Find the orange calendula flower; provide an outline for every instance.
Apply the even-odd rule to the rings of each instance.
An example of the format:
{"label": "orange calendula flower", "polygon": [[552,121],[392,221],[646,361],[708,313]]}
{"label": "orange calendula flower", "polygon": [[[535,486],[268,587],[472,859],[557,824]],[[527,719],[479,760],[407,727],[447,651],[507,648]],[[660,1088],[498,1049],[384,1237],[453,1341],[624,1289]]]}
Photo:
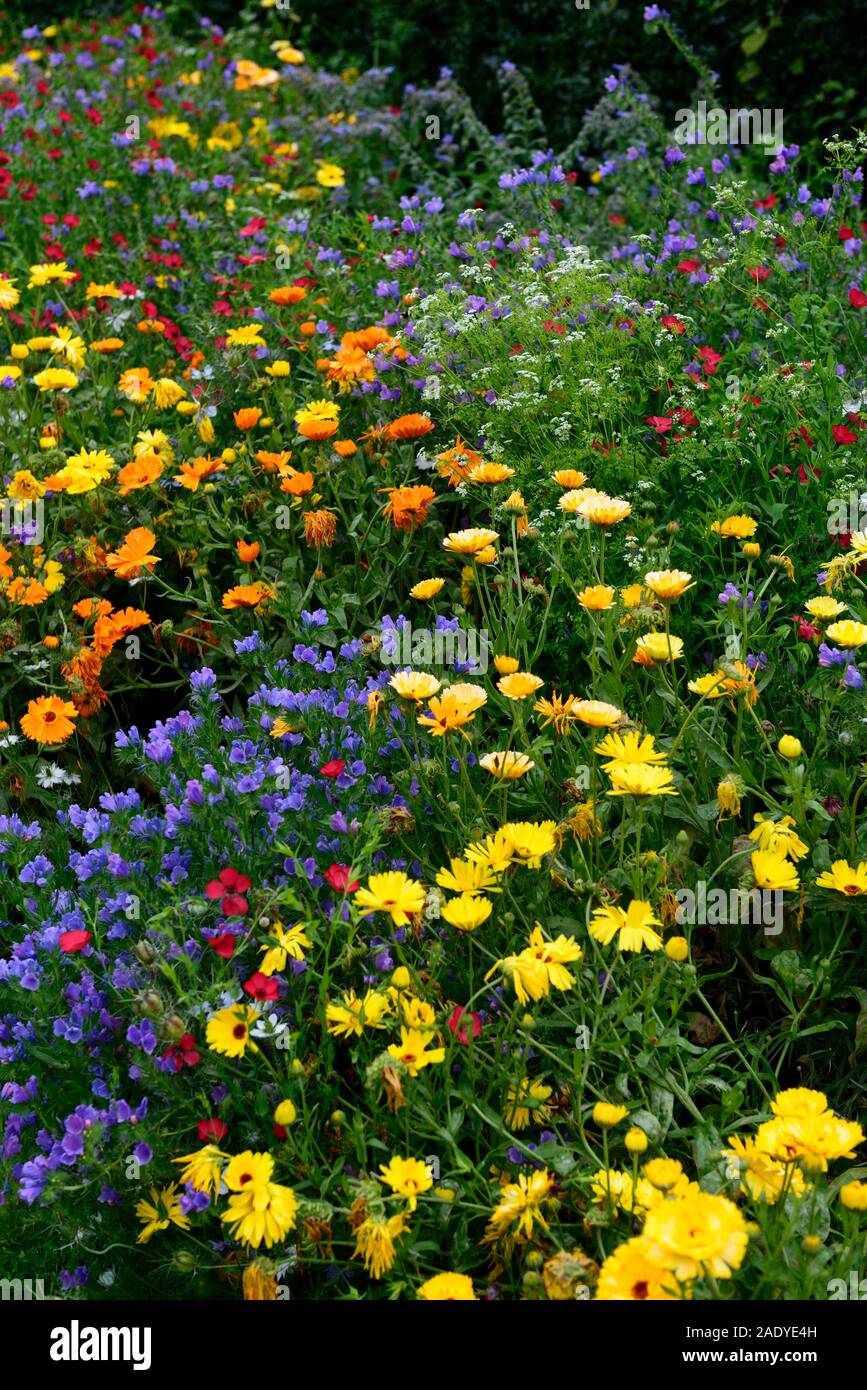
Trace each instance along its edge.
{"label": "orange calendula flower", "polygon": [[197,491],[200,484],[217,472],[225,471],[226,465],[221,459],[207,456],[198,456],[192,460],[182,462],[180,466],[181,472],[172,479],[193,492]]}
{"label": "orange calendula flower", "polygon": [[131,492],[142,489],[159,479],[163,472],[163,465],[156,454],[142,454],[123,467],[118,475],[118,481],[120,485],[120,495],[125,497]]}
{"label": "orange calendula flower", "polygon": [[396,528],[405,531],[411,531],[415,525],[423,524],[426,518],[429,506],[436,496],[435,491],[427,486],[396,487],[389,490],[389,501],[385,508],[385,517],[392,521]]}
{"label": "orange calendula flower", "polygon": [[471,470],[483,462],[481,455],[464,444],[459,435],[453,448],[445,451],[437,456],[437,470],[440,476],[446,478],[450,486],[455,487],[468,480]]}
{"label": "orange calendula flower", "polygon": [[308,418],[297,424],[297,432],[312,442],[321,442],[335,435],[339,427],[337,419],[318,417],[320,418]]}
{"label": "orange calendula flower", "polygon": [[303,287],[294,285],[279,287],[271,291],[268,297],[271,302],[281,307],[290,306],[299,303],[306,295],[307,291]]}
{"label": "orange calendula flower", "polygon": [[262,410],[254,407],[240,409],[232,414],[236,425],[241,431],[247,431],[254,428],[262,416]]}
{"label": "orange calendula flower", "polygon": [[399,417],[387,425],[383,433],[385,438],[392,441],[404,441],[422,438],[434,429],[434,423],[429,417],[416,413],[411,413]]}
{"label": "orange calendula flower", "polygon": [[240,539],[236,541],[236,548],[238,556],[241,562],[245,564],[249,564],[253,562],[258,558],[260,551],[260,546],[259,542],[247,542]]}
{"label": "orange calendula flower", "polygon": [[222,604],[223,609],[229,610],[236,609],[251,609],[257,607],[265,600],[274,596],[274,591],[266,584],[261,582],[251,585],[241,585],[231,588],[223,595]]}
{"label": "orange calendula flower", "polygon": [[334,440],[332,447],[339,457],[344,458],[353,456],[357,451],[357,444],[352,440],[348,439]]}
{"label": "orange calendula flower", "polygon": [[120,579],[135,579],[144,571],[151,572],[160,558],[151,552],[156,540],[155,534],[146,527],[138,527],[129,532],[117,550],[107,555],[106,564]]}
{"label": "orange calendula flower", "polygon": [[291,496],[304,496],[312,491],[314,482],[312,472],[301,472],[293,469],[288,476],[281,480],[280,491]]}
{"label": "orange calendula flower", "polygon": [[334,541],[336,533],[337,514],[327,509],[303,512],[303,517],[306,543],[310,546],[330,548]]}
{"label": "orange calendula flower", "polygon": [[36,742],[47,745],[53,745],[65,742],[75,730],[74,721],[79,715],[73,703],[53,695],[47,697],[43,696],[29,702],[27,712],[20,718],[20,725],[25,736]]}

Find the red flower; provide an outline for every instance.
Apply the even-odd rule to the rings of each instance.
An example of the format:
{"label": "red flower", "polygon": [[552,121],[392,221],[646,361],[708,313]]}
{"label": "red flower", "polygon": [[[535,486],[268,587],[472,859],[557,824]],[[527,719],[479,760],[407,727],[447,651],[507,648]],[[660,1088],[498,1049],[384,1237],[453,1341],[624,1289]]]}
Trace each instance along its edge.
{"label": "red flower", "polygon": [[216,1143],[220,1142],[228,1132],[228,1126],[218,1118],[213,1117],[203,1121],[199,1121],[197,1125],[198,1137],[203,1143],[210,1140]]}
{"label": "red flower", "polygon": [[279,988],[276,979],[264,975],[257,970],[243,986],[244,990],[253,998],[260,1001],[275,1001],[279,999]]}
{"label": "red flower", "polygon": [[209,939],[207,943],[210,948],[214,950],[217,955],[226,960],[230,960],[235,950],[236,938],[232,933],[224,933],[216,937]]}
{"label": "red flower", "polygon": [[672,334],[681,335],[685,332],[685,324],[673,315],[662,316],[661,322]]}
{"label": "red flower", "polygon": [[806,641],[812,641],[816,639],[821,635],[819,628],[811,624],[801,617],[797,615],[792,617],[791,621],[797,625],[797,635],[799,639]]}
{"label": "red flower", "polygon": [[768,278],[772,272],[770,268],[757,266],[747,268],[747,273],[752,280],[757,284],[762,282]]}
{"label": "red flower", "polygon": [[319,770],[322,775],[329,778],[336,778],[342,775],[345,769],[346,765],[345,761],[341,759],[334,759],[323,764]]}
{"label": "red flower", "polygon": [[162,1054],[163,1058],[171,1062],[176,1073],[181,1071],[183,1066],[194,1067],[201,1062],[201,1055],[197,1049],[194,1037],[190,1032],[182,1035],[177,1044],[169,1044]]}
{"label": "red flower", "polygon": [[672,428],[672,418],[663,416],[652,416],[646,418],[646,422],[654,427],[657,434],[664,434]]}
{"label": "red flower", "polygon": [[844,425],[834,425],[831,430],[834,441],[838,444],[851,444],[857,442],[858,436],[850,429]]}
{"label": "red flower", "polygon": [[854,232],[842,223],[838,232],[838,240],[843,242],[854,238]]}
{"label": "red flower", "polygon": [[350,880],[351,870],[349,866],[332,863],[324,874],[325,881],[336,891],[342,893],[353,892],[360,887],[360,880]]}
{"label": "red flower", "polygon": [[717,353],[711,346],[704,346],[698,349],[697,355],[702,361],[706,375],[714,375],[718,365],[723,359],[722,354]]}
{"label": "red flower", "polygon": [[867,294],[863,291],[857,288],[851,288],[848,295],[849,301],[851,306],[856,309],[867,307]]}
{"label": "red flower", "polygon": [[689,259],[685,259],[678,263],[676,269],[680,272],[690,274],[695,272],[700,269],[700,261]]}
{"label": "red flower", "polygon": [[[448,1021],[449,1028],[463,1046],[470,1042],[470,1027],[471,1027],[472,1037],[477,1038],[482,1030],[481,1016],[473,1011],[467,1011],[464,1006],[456,1005]],[[472,1020],[471,1026],[463,1022],[465,1015]]]}
{"label": "red flower", "polygon": [[91,932],[84,930],[73,930],[62,933],[59,939],[59,944],[62,950],[67,953],[74,953],[82,950],[90,942]]}
{"label": "red flower", "polygon": [[776,204],[776,197],[774,193],[770,193],[765,199],[754,200],[753,206],[758,209],[772,209]]}
{"label": "red flower", "polygon": [[250,906],[242,894],[252,886],[251,880],[231,866],[220,871],[218,878],[210,881],[206,887],[205,896],[212,900],[221,899],[221,911],[226,916],[244,915]]}

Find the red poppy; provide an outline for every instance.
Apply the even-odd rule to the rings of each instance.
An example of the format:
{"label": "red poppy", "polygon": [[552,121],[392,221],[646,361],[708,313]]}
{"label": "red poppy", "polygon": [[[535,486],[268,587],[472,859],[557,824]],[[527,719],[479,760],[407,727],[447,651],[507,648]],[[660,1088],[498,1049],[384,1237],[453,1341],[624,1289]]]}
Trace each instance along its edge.
{"label": "red poppy", "polygon": [[213,1117],[203,1121],[199,1121],[197,1125],[198,1137],[203,1142],[211,1141],[218,1143],[228,1134],[228,1126],[218,1118]]}
{"label": "red poppy", "polygon": [[472,1038],[477,1038],[482,1030],[481,1016],[473,1011],[467,1011],[464,1006],[456,1005],[448,1021],[449,1028],[463,1046],[470,1042],[470,1028],[467,1023],[462,1021],[466,1014],[472,1021],[471,1028]]}
{"label": "red poppy", "polygon": [[261,1001],[276,1001],[279,997],[279,988],[276,979],[264,975],[257,970],[242,987],[252,998]]}
{"label": "red poppy", "polygon": [[834,425],[831,430],[834,441],[838,444],[851,444],[857,442],[858,436],[850,429],[845,425]]}
{"label": "red poppy", "polygon": [[687,258],[678,263],[676,269],[680,272],[690,274],[699,270],[701,265],[700,261]]}
{"label": "red poppy", "polygon": [[218,936],[208,939],[207,945],[214,950],[217,955],[226,960],[230,960],[235,950],[236,938],[232,933],[224,933]]}
{"label": "red poppy", "polygon": [[346,765],[345,761],[341,759],[333,759],[323,764],[319,770],[322,775],[329,778],[336,778],[342,775],[345,769]]}
{"label": "red poppy", "polygon": [[84,930],[73,930],[62,933],[59,939],[59,944],[62,950],[67,953],[74,953],[82,950],[90,942],[91,932]]}
{"label": "red poppy", "polygon": [[332,863],[324,874],[325,881],[336,891],[342,893],[353,892],[359,888],[361,882],[357,879],[350,881],[352,869],[348,866]]}
{"label": "red poppy", "polygon": [[247,900],[241,895],[252,886],[251,880],[231,866],[220,871],[219,876],[206,885],[205,896],[212,900],[221,899],[221,911],[226,916],[240,916],[246,913],[249,907]]}
{"label": "red poppy", "polygon": [[674,315],[667,315],[661,318],[661,324],[669,330],[672,334],[681,335],[685,332],[685,324]]}
{"label": "red poppy", "polygon": [[867,304],[867,294],[863,291],[857,288],[851,288],[848,294],[848,298],[851,306],[856,309],[864,308]]}
{"label": "red poppy", "polygon": [[705,373],[709,375],[715,374],[717,366],[723,359],[722,355],[709,346],[704,346],[698,349],[697,356],[702,361]]}
{"label": "red poppy", "polygon": [[181,1071],[183,1066],[194,1067],[201,1062],[201,1055],[197,1049],[196,1043],[192,1034],[187,1033],[182,1035],[177,1044],[169,1044],[162,1054],[164,1059],[171,1062],[176,1073]]}
{"label": "red poppy", "polygon": [[757,266],[747,268],[747,273],[752,280],[757,284],[762,282],[768,278],[772,272],[770,268]]}

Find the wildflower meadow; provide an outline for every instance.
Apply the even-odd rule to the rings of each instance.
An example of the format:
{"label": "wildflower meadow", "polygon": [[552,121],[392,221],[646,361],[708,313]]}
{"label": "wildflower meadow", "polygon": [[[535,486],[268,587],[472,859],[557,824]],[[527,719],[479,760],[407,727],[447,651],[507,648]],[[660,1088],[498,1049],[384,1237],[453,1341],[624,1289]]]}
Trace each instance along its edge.
{"label": "wildflower meadow", "polygon": [[536,102],[547,76],[498,54],[485,119],[448,66],[406,83],[398,65],[346,67],[302,14],[267,0],[213,20],[170,5],[0,23],[0,1272],[4,1300],[338,1301],[830,1302],[867,1297],[867,468],[865,212],[862,201],[867,136],[850,123],[820,137],[778,95],[767,110],[729,111],[684,13],[633,5],[634,28],[687,73],[678,111],[618,52],[555,138]]}

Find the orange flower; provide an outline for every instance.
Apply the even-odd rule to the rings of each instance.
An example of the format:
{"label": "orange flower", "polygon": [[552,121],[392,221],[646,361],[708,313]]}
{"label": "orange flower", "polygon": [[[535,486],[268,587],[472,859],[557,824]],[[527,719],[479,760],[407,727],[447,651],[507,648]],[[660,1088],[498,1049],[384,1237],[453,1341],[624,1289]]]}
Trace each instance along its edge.
{"label": "orange flower", "polygon": [[269,300],[277,306],[289,306],[299,303],[306,295],[306,291],[302,286],[293,286],[278,287],[269,293]]}
{"label": "orange flower", "polygon": [[155,534],[146,527],[138,527],[130,531],[116,551],[107,555],[106,564],[120,579],[130,579],[138,577],[144,571],[151,571],[159,561],[158,557],[151,552],[156,540]]}
{"label": "orange flower", "polygon": [[345,440],[335,440],[332,446],[335,452],[342,458],[350,457],[357,452],[357,446],[354,441],[347,439]]}
{"label": "orange flower", "polygon": [[301,423],[296,426],[298,433],[304,437],[314,442],[321,442],[335,435],[339,427],[337,419],[319,418],[311,418]]}
{"label": "orange flower", "polygon": [[13,575],[13,568],[6,563],[12,558],[12,552],[7,549],[1,542],[0,545],[0,578],[7,579],[11,579]]}
{"label": "orange flower", "polygon": [[437,457],[437,470],[440,476],[448,479],[449,486],[455,487],[468,480],[471,470],[483,462],[481,455],[476,451],[468,448],[458,435],[454,448],[440,453]]}
{"label": "orange flower", "polygon": [[223,595],[222,606],[226,610],[255,608],[265,600],[274,596],[274,591],[264,583],[260,582],[253,585],[242,585],[233,587]]}
{"label": "orange flower", "polygon": [[21,717],[20,725],[25,736],[34,741],[43,744],[61,744],[74,732],[74,721],[77,717],[77,712],[74,704],[53,695],[48,697],[43,696],[29,702],[26,714]]}
{"label": "orange flower", "polygon": [[249,564],[255,561],[259,555],[260,551],[260,546],[259,542],[247,542],[240,539],[236,541],[236,547],[239,559],[243,564]]}
{"label": "orange flower", "polygon": [[390,491],[390,497],[385,509],[385,516],[392,521],[397,529],[409,531],[417,524],[423,524],[426,518],[428,509],[436,494],[434,490],[427,486],[394,487]]}
{"label": "orange flower", "polygon": [[288,463],[292,456],[292,451],[271,452],[260,450],[255,455],[256,460],[264,466],[267,471],[281,471],[286,463]]}
{"label": "orange flower", "polygon": [[119,390],[135,403],[142,403],[153,389],[155,384],[150,375],[149,368],[131,368],[122,373],[118,385]]}
{"label": "orange flower", "polygon": [[434,428],[434,422],[427,417],[417,413],[411,413],[399,417],[385,427],[384,436],[390,440],[411,440],[420,438],[431,432]]}
{"label": "orange flower", "polygon": [[145,453],[139,456],[123,467],[118,475],[118,481],[120,485],[120,495],[125,497],[131,492],[145,487],[155,481],[162,475],[163,465],[157,455]]}
{"label": "orange flower", "polygon": [[191,460],[180,463],[181,472],[175,475],[173,480],[178,482],[184,487],[194,492],[198,489],[199,484],[218,471],[225,471],[225,464],[221,459],[204,456],[199,456]]}
{"label": "orange flower", "polygon": [[90,344],[91,350],[101,353],[111,353],[120,350],[124,345],[122,339],[115,337],[111,337],[104,339],[95,341]]}
{"label": "orange flower", "polygon": [[57,636],[49,634],[43,638],[43,646],[51,650],[57,649],[60,644],[60,640]]}
{"label": "orange flower", "polygon": [[389,332],[384,327],[374,325],[361,330],[349,331],[343,334],[341,338],[341,347],[351,349],[359,349],[367,353],[384,343],[392,341]]}
{"label": "orange flower", "polygon": [[288,477],[284,477],[281,483],[281,491],[290,495],[299,497],[307,494],[312,490],[314,481],[312,473],[293,470]]}
{"label": "orange flower", "polygon": [[303,517],[306,543],[310,546],[330,548],[335,539],[337,518],[336,513],[326,509],[303,512]]}
{"label": "orange flower", "polygon": [[242,431],[246,431],[254,428],[262,416],[262,410],[255,407],[244,408],[234,412],[233,417],[237,427]]}
{"label": "orange flower", "polygon": [[9,600],[22,606],[38,606],[48,598],[48,590],[35,579],[29,579],[19,576],[10,582],[6,592]]}

